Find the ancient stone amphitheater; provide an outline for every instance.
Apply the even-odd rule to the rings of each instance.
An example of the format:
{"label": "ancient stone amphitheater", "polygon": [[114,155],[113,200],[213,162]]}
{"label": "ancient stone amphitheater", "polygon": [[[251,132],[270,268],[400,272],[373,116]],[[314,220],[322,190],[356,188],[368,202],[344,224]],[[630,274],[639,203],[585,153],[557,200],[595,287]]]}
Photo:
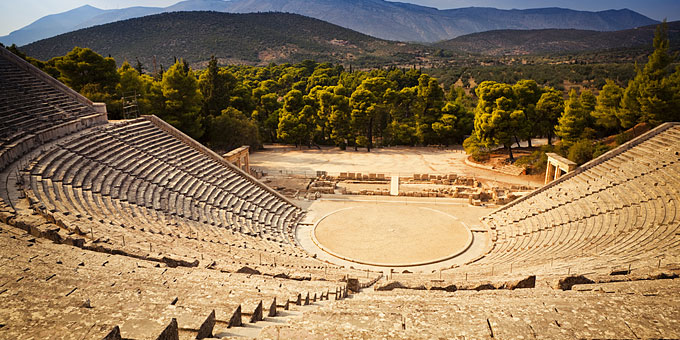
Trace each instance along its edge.
{"label": "ancient stone amphitheater", "polygon": [[666,123],[521,199],[499,208],[482,220],[490,240],[485,251],[464,264],[431,273],[361,271],[324,262],[302,250],[293,233],[304,213],[297,205],[154,116],[125,121],[107,121],[105,107],[93,103],[12,54],[0,48],[0,318],[0,339],[102,339],[285,338],[452,338],[469,339],[492,338],[680,338],[680,290],[676,279],[680,249],[680,124]]}

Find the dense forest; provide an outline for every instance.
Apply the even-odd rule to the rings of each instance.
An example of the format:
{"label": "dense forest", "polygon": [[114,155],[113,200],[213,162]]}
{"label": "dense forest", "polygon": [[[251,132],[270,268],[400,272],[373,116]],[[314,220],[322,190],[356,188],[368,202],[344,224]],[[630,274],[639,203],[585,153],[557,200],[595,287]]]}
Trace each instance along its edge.
{"label": "dense forest", "polygon": [[123,118],[123,97],[134,97],[141,113],[157,115],[194,138],[218,150],[226,150],[245,144],[257,147],[264,142],[283,142],[299,146],[332,145],[340,147],[364,147],[369,151],[374,147],[397,145],[447,145],[463,143],[465,150],[479,158],[498,146],[506,148],[512,160],[512,143],[537,137],[560,138],[561,144],[547,147],[581,163],[608,150],[612,146],[595,143],[599,138],[619,133],[641,122],[651,125],[680,120],[680,68],[673,69],[677,55],[669,51],[668,28],[663,23],[657,29],[653,44],[654,50],[645,65],[633,68],[626,82],[611,76],[595,93],[587,89],[578,92],[573,88],[568,94],[543,79],[493,79],[494,73],[474,75],[476,80],[485,80],[468,92],[462,87],[453,85],[445,87],[434,77],[414,68],[397,68],[366,70],[346,69],[342,66],[308,60],[295,64],[273,64],[263,67],[236,65],[220,67],[214,57],[204,70],[193,70],[186,61],[179,59],[168,69],[151,72],[140,62],[124,63],[118,68],[114,59],[103,57],[88,48],[75,48],[67,54],[44,62],[25,56],[14,47],[10,49],[92,100],[107,103],[110,119]]}

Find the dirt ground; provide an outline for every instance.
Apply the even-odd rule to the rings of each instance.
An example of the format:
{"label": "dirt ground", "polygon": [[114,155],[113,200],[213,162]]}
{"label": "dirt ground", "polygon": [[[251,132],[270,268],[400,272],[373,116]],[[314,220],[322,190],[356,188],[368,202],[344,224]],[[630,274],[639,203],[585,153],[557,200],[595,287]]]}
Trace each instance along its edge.
{"label": "dirt ground", "polygon": [[252,168],[266,171],[269,175],[290,174],[305,175],[309,177],[314,177],[317,171],[325,171],[330,175],[336,176],[342,172],[381,173],[388,175],[412,176],[414,174],[455,174],[468,177],[473,177],[487,181],[518,185],[542,185],[542,178],[538,176],[512,176],[493,171],[471,167],[465,164],[466,153],[459,147],[445,148],[419,147],[396,147],[372,149],[370,153],[363,149],[356,151],[350,149],[343,151],[335,147],[309,148],[296,149],[288,146],[267,145],[263,151],[254,152],[250,156],[250,164]]}

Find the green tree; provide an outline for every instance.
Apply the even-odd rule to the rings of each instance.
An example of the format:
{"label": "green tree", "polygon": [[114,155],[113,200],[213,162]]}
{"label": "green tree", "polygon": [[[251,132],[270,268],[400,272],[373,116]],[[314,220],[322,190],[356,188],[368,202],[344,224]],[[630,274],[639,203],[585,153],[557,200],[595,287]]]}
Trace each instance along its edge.
{"label": "green tree", "polygon": [[584,109],[576,90],[572,89],[569,94],[569,98],[565,104],[565,109],[562,115],[559,119],[556,128],[556,135],[559,136],[566,145],[570,145],[579,139],[587,125],[586,117],[589,113]]}
{"label": "green tree", "polygon": [[359,87],[352,95],[350,99],[350,105],[352,109],[351,114],[352,125],[357,133],[356,144],[367,147],[368,152],[371,151],[373,138],[373,127],[376,115],[377,97],[370,91]]}
{"label": "green tree", "polygon": [[212,116],[208,117],[209,122],[207,132],[209,143],[211,147],[227,151],[244,145],[248,145],[253,149],[259,148],[261,144],[259,138],[257,124],[233,107],[229,107],[221,112],[219,116],[214,117]]}
{"label": "green tree", "polygon": [[568,153],[568,158],[573,161],[580,165],[581,165],[591,160],[593,157],[594,150],[592,141],[588,139],[581,139],[575,143],[569,148]]}
{"label": "green tree", "polygon": [[629,128],[639,121],[645,122],[655,125],[675,118],[678,107],[673,107],[673,98],[677,92],[668,76],[671,71],[671,66],[676,57],[669,52],[670,42],[668,36],[668,26],[665,21],[657,27],[653,43],[654,51],[649,57],[646,65],[641,69],[636,67],[636,77],[630,81],[623,95],[622,107],[619,111],[619,118],[624,128]]}
{"label": "green tree", "polygon": [[465,107],[458,102],[450,103],[449,101],[442,110],[442,114],[438,121],[432,124],[432,129],[437,135],[440,143],[447,145],[458,143],[462,143],[463,137],[467,134],[469,134],[472,129],[474,117]]}
{"label": "green tree", "polygon": [[[120,80],[115,89],[116,98],[133,98],[136,100],[138,109],[141,114],[148,114],[150,111],[151,103],[148,94],[152,86],[153,80],[149,75],[141,75],[136,68],[133,68],[129,63],[124,62],[117,72]],[[109,117],[114,119],[118,118],[122,118],[121,113],[121,106],[125,104],[121,102],[117,102],[113,107],[107,107]]]}
{"label": "green tree", "polygon": [[503,145],[508,152],[510,159],[514,159],[511,148],[512,142],[512,137],[516,135],[517,121],[517,115],[513,115],[516,107],[513,88],[507,84],[485,81],[476,88],[476,93],[479,99],[478,104],[475,110],[474,130],[475,138],[479,145],[487,149],[497,145]]}
{"label": "green tree", "polygon": [[75,47],[72,51],[62,57],[54,58],[53,63],[61,75],[58,79],[79,93],[87,84],[94,84],[100,88],[103,92],[110,94],[114,92],[116,84],[120,81],[114,58],[105,58],[88,48]]}
{"label": "green tree", "polygon": [[539,121],[536,110],[536,106],[542,95],[542,91],[534,80],[521,80],[513,86],[514,94],[517,100],[517,106],[516,110],[519,110],[519,120],[516,122],[520,125],[517,128],[519,134],[519,138],[527,140],[529,148],[531,145],[531,140],[537,133]]}
{"label": "green tree", "polygon": [[620,131],[621,125],[616,113],[621,109],[621,102],[623,95],[623,89],[611,80],[608,79],[597,97],[597,103],[592,113],[596,126],[603,128],[608,131]]}
{"label": "green tree", "polygon": [[161,118],[190,136],[195,139],[201,138],[204,132],[201,118],[199,112],[201,108],[202,98],[198,88],[198,82],[192,70],[184,63],[180,59],[164,73],[161,85],[162,94],[164,99],[164,109],[160,114]]}
{"label": "green tree", "polygon": [[414,145],[418,143],[416,131],[416,118],[415,113],[418,102],[418,92],[416,86],[403,88],[399,91],[389,89],[387,95],[390,99],[390,111],[391,121],[387,128],[389,138],[388,142],[392,144],[399,144]]}
{"label": "green tree", "polygon": [[416,112],[415,116],[416,120],[416,135],[420,143],[425,144],[432,144],[437,142],[438,137],[437,133],[433,130],[433,124],[441,118],[441,110],[444,104],[444,92],[436,79],[432,78],[425,74],[423,74],[419,77],[417,89],[417,105],[415,108]]}
{"label": "green tree", "polygon": [[373,138],[376,130],[381,137],[383,133],[380,122],[385,122],[389,114],[388,104],[389,100],[386,95],[391,85],[384,77],[373,77],[371,78],[366,78],[356,90],[352,94],[350,98],[351,116],[352,126],[357,136],[356,143],[362,146],[367,146],[368,153],[373,146]]}
{"label": "green tree", "polygon": [[311,122],[313,111],[310,105],[306,105],[301,91],[293,89],[284,96],[284,104],[279,116],[279,120],[277,132],[277,137],[287,143],[293,143],[297,146],[301,146],[309,143],[310,139]]}
{"label": "green tree", "polygon": [[561,92],[553,88],[545,88],[540,98],[536,105],[537,127],[541,134],[547,137],[549,145],[552,145],[552,139],[555,133],[555,127],[557,124],[559,118],[564,110],[564,102]]}

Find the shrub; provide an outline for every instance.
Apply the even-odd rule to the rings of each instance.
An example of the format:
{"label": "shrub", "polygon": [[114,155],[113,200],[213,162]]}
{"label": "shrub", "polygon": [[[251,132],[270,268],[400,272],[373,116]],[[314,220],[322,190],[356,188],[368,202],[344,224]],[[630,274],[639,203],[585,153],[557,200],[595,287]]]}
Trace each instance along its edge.
{"label": "shrub", "polygon": [[572,145],[569,149],[568,155],[568,159],[569,159],[575,162],[579,165],[581,165],[593,159],[594,150],[592,141],[588,139],[581,139]]}
{"label": "shrub", "polygon": [[534,151],[531,155],[520,157],[515,163],[515,165],[520,166],[524,166],[527,171],[527,174],[536,174],[540,173],[545,172],[547,164],[547,157],[546,153],[554,151],[552,146],[547,145],[538,150]]}
{"label": "shrub", "polygon": [[474,160],[480,162],[485,161],[489,159],[489,153],[488,149],[481,144],[474,134],[466,139],[463,143],[463,147],[466,153],[471,155]]}
{"label": "shrub", "polygon": [[622,132],[615,137],[615,141],[617,145],[621,145],[627,142],[632,139],[632,138],[631,134],[624,132]]}
{"label": "shrub", "polygon": [[592,154],[593,160],[614,148],[606,144],[601,143],[597,143],[594,148],[593,155]]}

